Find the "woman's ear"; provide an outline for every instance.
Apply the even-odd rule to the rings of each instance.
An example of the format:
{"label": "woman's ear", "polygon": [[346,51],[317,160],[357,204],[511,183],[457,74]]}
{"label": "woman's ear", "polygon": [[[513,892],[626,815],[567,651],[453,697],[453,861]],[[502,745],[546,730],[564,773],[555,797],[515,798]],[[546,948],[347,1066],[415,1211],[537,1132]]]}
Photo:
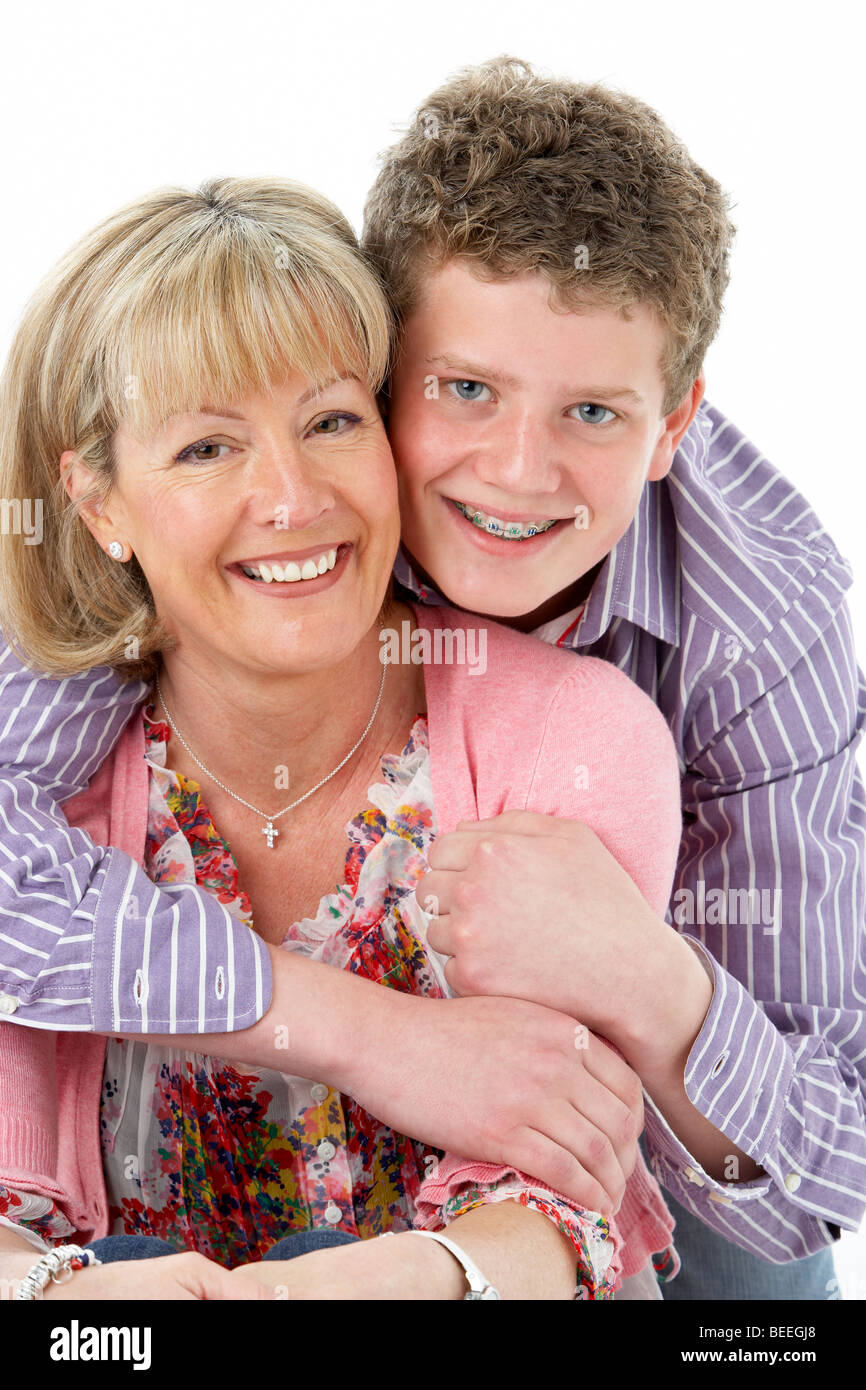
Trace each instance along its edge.
{"label": "woman's ear", "polygon": [[[94,474],[76,451],[66,449],[60,458],[59,465],[61,480],[69,496],[75,501],[81,499],[93,486]],[[111,541],[117,539],[117,525],[101,501],[94,497],[82,503],[79,514],[101,548],[106,550]]]}

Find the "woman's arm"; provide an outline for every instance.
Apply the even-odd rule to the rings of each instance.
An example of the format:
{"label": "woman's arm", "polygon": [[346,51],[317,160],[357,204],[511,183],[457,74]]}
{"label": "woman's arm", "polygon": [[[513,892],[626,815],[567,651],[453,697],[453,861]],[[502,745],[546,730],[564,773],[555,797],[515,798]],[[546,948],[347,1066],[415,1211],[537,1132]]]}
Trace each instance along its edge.
{"label": "woman's arm", "polygon": [[[444,1247],[406,1231],[395,1235],[324,1249],[286,1261],[268,1261],[236,1268],[232,1277],[239,1281],[259,1280],[275,1290],[280,1298],[314,1300],[395,1299],[462,1300],[468,1288],[461,1266]],[[469,1256],[504,1299],[571,1299],[575,1298],[577,1254],[573,1245],[546,1216],[510,1201],[476,1207],[447,1225],[447,1235]]]}

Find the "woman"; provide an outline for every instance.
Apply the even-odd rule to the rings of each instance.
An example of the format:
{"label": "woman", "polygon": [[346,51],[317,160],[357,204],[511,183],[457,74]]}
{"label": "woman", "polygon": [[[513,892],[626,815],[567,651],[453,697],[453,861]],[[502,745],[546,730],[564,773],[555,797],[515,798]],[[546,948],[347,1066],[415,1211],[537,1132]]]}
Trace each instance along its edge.
{"label": "woman", "polygon": [[[16,495],[40,495],[42,470],[57,466],[69,500],[49,516],[44,546],[28,548],[5,580],[5,628],[37,666],[69,674],[101,662],[156,683],[148,705],[131,724],[99,793],[111,806],[111,832],[133,849],[147,832],[141,863],[154,883],[202,886],[266,941],[321,962],[324,1002],[336,966],[406,993],[444,997],[449,991],[442,960],[425,943],[426,919],[413,896],[438,825],[463,808],[484,815],[517,806],[586,818],[660,912],[668,897],[679,835],[676,769],[669,738],[655,710],[618,672],[551,651],[535,662],[536,680],[515,695],[507,673],[523,638],[492,627],[483,701],[465,667],[380,661],[381,630],[457,628],[467,620],[446,610],[434,620],[392,601],[388,583],[400,532],[393,464],[374,400],[388,366],[388,308],[345,223],[327,202],[286,182],[221,181],[192,196],[170,189],[121,212],[73,250],[29,310],[10,357],[5,463]],[[408,1240],[413,1227],[443,1227],[505,1297],[610,1296],[625,1265],[609,1221],[517,1170],[479,1165],[403,1137],[333,1086],[282,1071],[278,1037],[269,1067],[213,1064],[214,1038],[174,1036],[170,1046],[60,1035],[53,1059],[31,1030],[6,1027],[2,1052],[8,1078],[26,1079],[21,1060],[56,1083],[61,1117],[99,1064],[100,1173],[82,1156],[76,1170],[61,1144],[52,1184],[25,1141],[2,1150],[6,1219],[3,1274],[21,1278],[25,1225],[52,1242],[109,1228],[183,1247],[298,1296],[351,1296],[360,1284],[373,1296],[462,1297],[461,1263],[434,1241]],[[635,1171],[636,1206],[623,1205],[626,1244],[643,1270],[671,1231],[648,1173]],[[106,1297],[170,1284],[164,1259],[142,1259],[134,1271],[87,1268],[50,1296]],[[632,752],[651,832],[627,821],[617,777],[625,748]],[[311,1227],[338,1232],[345,1244],[280,1261],[280,1237]],[[515,724],[524,736],[506,765],[497,746]],[[571,759],[603,771],[578,793]],[[96,1111],[77,1133],[85,1149],[97,1133]],[[232,990],[231,962],[215,977],[216,994]],[[147,783],[135,778],[137,739],[146,753]],[[146,1011],[150,980],[140,971],[135,998]],[[587,730],[580,745],[564,733],[577,723]],[[304,1038],[292,1040],[293,1063],[304,1056]]]}

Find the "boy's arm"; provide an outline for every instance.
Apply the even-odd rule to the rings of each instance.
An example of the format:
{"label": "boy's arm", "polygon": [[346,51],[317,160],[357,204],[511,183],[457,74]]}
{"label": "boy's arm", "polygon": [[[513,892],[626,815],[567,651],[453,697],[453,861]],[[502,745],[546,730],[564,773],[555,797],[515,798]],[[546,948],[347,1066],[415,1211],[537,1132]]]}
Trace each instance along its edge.
{"label": "boy's arm", "polygon": [[[603,842],[595,850],[569,825],[532,825],[516,839],[508,815],[438,841],[430,855],[434,870],[423,890],[439,897],[446,916],[430,930],[431,944],[452,956],[450,981],[460,993],[516,994],[562,1009],[614,1042],[645,1084],[647,1146],[656,1176],[688,1209],[727,1239],[767,1260],[782,1263],[818,1251],[838,1237],[838,1227],[857,1229],[866,1207],[866,950],[863,939],[866,913],[864,792],[854,759],[866,715],[866,693],[855,660],[845,607],[826,615],[823,633],[811,614],[799,622],[819,640],[766,691],[749,693],[749,681],[767,685],[756,654],[714,688],[692,722],[684,789],[685,826],[671,907],[680,938],[660,919],[665,907],[652,886],[652,857],[670,874],[657,834],[663,802],[649,802],[665,763],[661,748],[648,757],[650,729],[636,708],[624,741],[613,723],[602,740],[609,702],[556,710],[558,728],[548,727],[547,756],[540,764],[531,811],[586,820]],[[727,923],[709,892],[767,890],[782,882],[778,925]],[[592,817],[583,812],[568,777],[577,764],[588,793],[601,792]],[[616,845],[629,823],[644,844],[637,862]],[[675,920],[684,887],[705,923]],[[822,718],[806,718],[807,690],[823,692]],[[638,900],[620,865],[628,869],[648,901]],[[481,860],[473,845],[503,839]],[[458,904],[447,871],[465,895]]]}
{"label": "boy's arm", "polygon": [[[271,962],[263,942],[231,916],[215,896],[180,885],[156,887],[131,858],[119,850],[95,845],[87,834],[69,825],[57,803],[82,790],[111,751],[148,689],[139,682],[123,683],[108,667],[60,680],[33,672],[0,638],[0,1013],[17,1023],[54,1030],[151,1033],[225,1031],[247,1027],[263,1015],[271,998]],[[221,993],[215,986],[219,965],[226,983]]]}
{"label": "boy's arm", "polygon": [[695,939],[713,977],[715,996],[680,1071],[679,1086],[705,1118],[761,1163],[769,1178],[738,1184],[713,1181],[650,1100],[646,1109],[646,1137],[658,1179],[714,1230],[751,1248],[734,1230],[753,1233],[752,1250],[778,1263],[811,1254],[837,1239],[840,1227],[856,1231],[866,1208],[866,798],[855,755],[866,720],[866,683],[857,666],[847,606],[842,602],[818,624],[815,612],[788,614],[785,636],[802,644],[802,656],[773,681],[765,675],[767,653],[744,654],[703,704],[692,725],[683,803],[687,821],[671,910],[677,929]]}

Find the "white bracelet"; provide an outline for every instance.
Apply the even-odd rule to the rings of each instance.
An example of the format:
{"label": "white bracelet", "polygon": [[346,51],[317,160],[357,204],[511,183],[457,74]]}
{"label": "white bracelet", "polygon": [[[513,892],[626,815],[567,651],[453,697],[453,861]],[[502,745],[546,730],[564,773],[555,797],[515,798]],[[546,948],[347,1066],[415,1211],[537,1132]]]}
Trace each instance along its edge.
{"label": "white bracelet", "polygon": [[19,1282],[14,1296],[17,1301],[34,1301],[50,1281],[59,1284],[68,1282],[74,1274],[73,1261],[78,1262],[77,1267],[83,1267],[102,1263],[93,1252],[75,1245],[62,1245],[51,1250],[32,1266]]}
{"label": "white bracelet", "polygon": [[464,1296],[464,1300],[500,1300],[501,1296],[496,1288],[492,1286],[467,1254],[455,1243],[441,1233],[416,1229],[409,1233],[435,1240],[449,1251],[458,1261],[462,1267],[470,1289]]}

